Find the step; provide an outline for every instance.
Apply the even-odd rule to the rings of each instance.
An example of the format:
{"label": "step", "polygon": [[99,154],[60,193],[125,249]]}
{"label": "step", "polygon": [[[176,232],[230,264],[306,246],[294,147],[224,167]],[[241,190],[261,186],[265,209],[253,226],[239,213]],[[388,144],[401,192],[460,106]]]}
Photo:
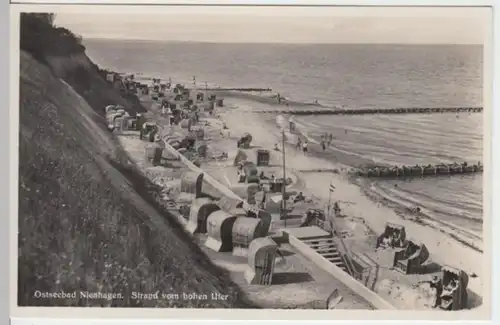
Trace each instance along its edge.
{"label": "step", "polygon": [[307,244],[315,242],[329,241],[333,241],[333,240],[330,235],[326,236],[320,235],[321,236],[308,237],[300,238],[301,241]]}
{"label": "step", "polygon": [[340,253],[337,251],[338,252],[333,252],[329,253],[319,254],[321,255],[325,258],[335,258],[339,257],[342,258]]}
{"label": "step", "polygon": [[324,247],[313,248],[315,252],[320,254],[325,253],[323,254],[330,253],[335,253],[339,251],[336,246],[326,246]]}
{"label": "step", "polygon": [[326,249],[333,248],[337,249],[337,246],[333,244],[326,244],[322,245],[311,245],[310,247],[315,250],[321,250]]}
{"label": "step", "polygon": [[330,248],[334,247],[332,248],[337,248],[337,245],[336,245],[332,243],[327,243],[323,244],[311,245],[308,246],[314,249]]}
{"label": "step", "polygon": [[338,258],[325,258],[332,263],[337,264],[341,264],[343,265],[344,263],[341,257],[336,257]]}
{"label": "step", "polygon": [[328,248],[320,249],[315,249],[316,252],[321,255],[326,254],[333,253],[337,253],[338,251],[336,247],[332,247]]}
{"label": "step", "polygon": [[305,242],[306,244],[310,246],[320,245],[333,244],[337,244],[331,239],[329,240],[315,241],[311,241]]}
{"label": "step", "polygon": [[316,243],[308,244],[308,246],[312,248],[317,247],[336,246],[334,247],[338,246],[334,243],[329,242],[325,242],[323,243]]}

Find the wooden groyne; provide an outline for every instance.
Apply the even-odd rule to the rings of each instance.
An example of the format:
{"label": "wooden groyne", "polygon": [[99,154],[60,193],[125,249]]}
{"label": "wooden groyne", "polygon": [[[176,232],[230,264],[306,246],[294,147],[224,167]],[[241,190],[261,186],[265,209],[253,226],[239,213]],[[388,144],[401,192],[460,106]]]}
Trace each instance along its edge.
{"label": "wooden groyne", "polygon": [[476,164],[469,164],[465,163],[461,164],[453,164],[425,165],[384,167],[357,168],[350,171],[349,174],[362,177],[385,178],[399,178],[431,176],[450,175],[458,175],[478,173],[483,172],[483,165],[479,162]]}
{"label": "wooden groyne", "polygon": [[313,109],[299,109],[287,108],[272,110],[253,110],[252,113],[272,113],[279,114],[302,115],[353,115],[398,114],[417,114],[440,113],[477,113],[483,111],[483,107],[425,107],[421,108],[417,107],[411,107],[409,108],[376,108],[354,109],[317,108]]}

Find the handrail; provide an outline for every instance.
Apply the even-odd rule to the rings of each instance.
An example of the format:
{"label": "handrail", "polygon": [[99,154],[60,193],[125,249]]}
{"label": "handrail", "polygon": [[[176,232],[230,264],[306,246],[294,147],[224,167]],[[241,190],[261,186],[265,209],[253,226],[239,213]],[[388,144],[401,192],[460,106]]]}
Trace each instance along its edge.
{"label": "handrail", "polygon": [[[355,270],[354,266],[352,262],[352,256],[350,255],[350,251],[348,250],[346,245],[341,236],[338,236],[339,239],[345,254],[341,254],[343,260],[348,270],[350,275],[353,276],[356,274],[361,275],[361,273]],[[331,228],[332,228],[332,238],[334,238],[333,232],[339,234],[332,217],[331,213],[328,214]],[[344,256],[347,255],[347,258]]]}
{"label": "handrail", "polygon": [[341,245],[345,254],[342,255],[342,257],[345,263],[348,270],[352,276],[358,275],[362,275],[362,273],[361,273],[355,269],[354,265],[352,262],[352,257],[349,250],[347,248],[342,238],[339,238],[340,240]]}

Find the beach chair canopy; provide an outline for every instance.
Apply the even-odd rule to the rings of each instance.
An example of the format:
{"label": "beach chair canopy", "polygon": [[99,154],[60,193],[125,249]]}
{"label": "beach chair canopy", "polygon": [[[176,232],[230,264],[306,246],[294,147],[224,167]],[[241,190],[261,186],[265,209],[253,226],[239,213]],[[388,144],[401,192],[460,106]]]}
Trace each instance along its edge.
{"label": "beach chair canopy", "polygon": [[467,287],[469,278],[466,272],[463,271],[449,266],[444,266],[442,267],[443,279],[443,283],[446,283],[454,279],[459,280],[460,284],[466,287]]}

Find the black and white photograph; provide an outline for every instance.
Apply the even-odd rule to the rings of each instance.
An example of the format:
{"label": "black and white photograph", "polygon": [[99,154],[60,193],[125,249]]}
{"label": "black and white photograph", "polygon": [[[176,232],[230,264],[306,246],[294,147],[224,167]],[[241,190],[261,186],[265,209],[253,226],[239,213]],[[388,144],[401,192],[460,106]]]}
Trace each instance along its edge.
{"label": "black and white photograph", "polygon": [[127,7],[85,6],[85,10],[68,9],[69,5],[17,12],[19,76],[18,192],[17,305],[21,307],[68,307],[321,310],[335,310],[436,312],[460,319],[467,313],[486,316],[490,314],[490,248],[484,230],[490,226],[485,185],[490,169],[489,146],[490,100],[487,96],[491,8],[402,8],[190,6]]}

